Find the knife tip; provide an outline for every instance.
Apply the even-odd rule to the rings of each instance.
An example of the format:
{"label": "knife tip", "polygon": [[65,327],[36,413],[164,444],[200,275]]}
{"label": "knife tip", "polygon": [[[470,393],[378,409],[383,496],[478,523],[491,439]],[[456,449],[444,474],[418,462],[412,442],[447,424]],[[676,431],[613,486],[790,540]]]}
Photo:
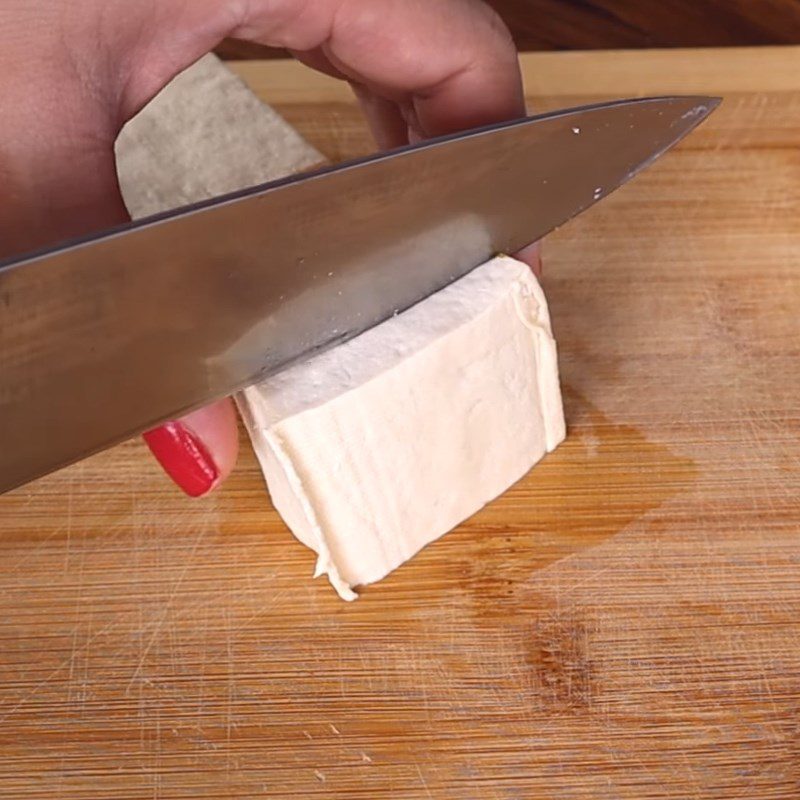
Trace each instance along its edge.
{"label": "knife tip", "polygon": [[680,117],[680,121],[691,124],[691,128],[704,121],[716,111],[723,101],[723,98],[714,96],[685,96],[673,98],[680,101],[678,108],[678,112],[683,109],[685,110]]}

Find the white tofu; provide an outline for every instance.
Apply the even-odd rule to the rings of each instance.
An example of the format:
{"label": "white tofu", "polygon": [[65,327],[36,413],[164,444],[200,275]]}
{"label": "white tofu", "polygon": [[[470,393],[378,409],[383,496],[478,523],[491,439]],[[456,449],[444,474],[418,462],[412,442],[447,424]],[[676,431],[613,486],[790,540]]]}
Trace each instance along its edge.
{"label": "white tofu", "polygon": [[508,489],[565,438],[565,426],[558,378],[557,357],[545,296],[529,267],[508,257],[498,257],[416,306],[344,344],[295,366],[243,392],[238,400],[276,508],[298,539],[318,553],[316,575],[326,574],[343,599],[356,599],[352,587],[376,582]]}

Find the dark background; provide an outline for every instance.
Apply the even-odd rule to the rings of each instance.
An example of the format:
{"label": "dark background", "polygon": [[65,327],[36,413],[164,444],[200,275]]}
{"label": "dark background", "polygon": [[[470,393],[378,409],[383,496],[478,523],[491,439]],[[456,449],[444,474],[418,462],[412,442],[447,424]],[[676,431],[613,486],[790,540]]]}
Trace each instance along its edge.
{"label": "dark background", "polygon": [[[509,25],[520,50],[543,50],[791,44],[800,43],[800,0],[489,0]],[[237,42],[226,42],[217,52],[228,58],[252,58],[276,54],[265,49]]]}

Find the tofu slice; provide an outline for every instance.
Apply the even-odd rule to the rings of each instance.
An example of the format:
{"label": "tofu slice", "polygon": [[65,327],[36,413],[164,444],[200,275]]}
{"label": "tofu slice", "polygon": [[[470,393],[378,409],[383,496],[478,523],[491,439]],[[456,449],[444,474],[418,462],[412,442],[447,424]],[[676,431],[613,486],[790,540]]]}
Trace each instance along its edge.
{"label": "tofu slice", "polygon": [[528,266],[505,256],[496,258],[416,306],[340,346],[316,356],[242,392],[238,401],[275,506],[296,537],[318,554],[316,576],[325,574],[343,599],[356,599],[353,587],[376,582],[508,489],[566,437],[558,375],[557,356],[545,296]]}

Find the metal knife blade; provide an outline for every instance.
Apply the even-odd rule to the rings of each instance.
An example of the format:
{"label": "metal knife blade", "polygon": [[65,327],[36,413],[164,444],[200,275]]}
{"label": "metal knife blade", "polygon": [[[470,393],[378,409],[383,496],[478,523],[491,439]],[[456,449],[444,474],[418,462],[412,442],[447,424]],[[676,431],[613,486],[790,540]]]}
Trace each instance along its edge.
{"label": "metal knife blade", "polygon": [[499,252],[515,252],[605,197],[670,148],[711,113],[719,101],[701,96],[623,101],[519,120],[440,139],[258,187],[154,217],[0,265],[0,493],[223,396],[318,350],[352,337],[428,296]]}

